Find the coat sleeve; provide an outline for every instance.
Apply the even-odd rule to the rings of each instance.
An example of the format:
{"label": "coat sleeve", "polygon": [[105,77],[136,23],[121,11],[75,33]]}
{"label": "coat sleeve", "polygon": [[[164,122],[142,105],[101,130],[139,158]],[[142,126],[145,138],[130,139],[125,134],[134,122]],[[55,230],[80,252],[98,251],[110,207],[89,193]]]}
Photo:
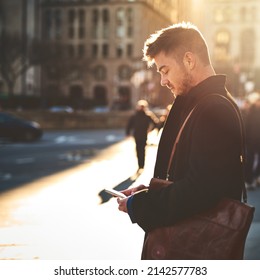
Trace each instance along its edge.
{"label": "coat sleeve", "polygon": [[240,129],[237,117],[233,109],[221,103],[216,103],[212,102],[202,109],[185,128],[175,153],[173,171],[176,175],[174,177],[174,183],[168,187],[160,190],[150,190],[146,193],[137,194],[132,201],[133,214],[137,223],[146,231],[161,226],[167,226],[175,223],[180,220],[200,212],[212,206],[221,198],[226,196],[232,198],[239,199],[243,182],[242,169],[240,158],[241,146]]}

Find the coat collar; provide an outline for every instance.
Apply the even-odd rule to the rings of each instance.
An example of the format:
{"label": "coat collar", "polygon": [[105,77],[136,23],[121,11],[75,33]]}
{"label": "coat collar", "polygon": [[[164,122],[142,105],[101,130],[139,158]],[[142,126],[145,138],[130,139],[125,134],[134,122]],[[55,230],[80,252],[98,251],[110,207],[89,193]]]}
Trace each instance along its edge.
{"label": "coat collar", "polygon": [[226,76],[222,75],[215,75],[206,79],[194,87],[185,95],[178,96],[175,100],[168,117],[165,125],[163,131],[158,148],[156,163],[154,173],[154,177],[165,178],[166,172],[167,167],[173,144],[180,128],[182,124],[186,117],[192,109],[204,96],[217,93],[222,95],[227,96],[227,91],[225,87]]}
{"label": "coat collar", "polygon": [[214,75],[204,80],[191,89],[187,94],[182,96],[182,95],[177,97],[176,100],[178,99],[182,99],[181,103],[183,104],[182,106],[184,118],[188,114],[193,107],[205,96],[211,94],[216,94],[216,93],[227,96],[227,91],[225,87],[226,80],[226,76],[224,75]]}

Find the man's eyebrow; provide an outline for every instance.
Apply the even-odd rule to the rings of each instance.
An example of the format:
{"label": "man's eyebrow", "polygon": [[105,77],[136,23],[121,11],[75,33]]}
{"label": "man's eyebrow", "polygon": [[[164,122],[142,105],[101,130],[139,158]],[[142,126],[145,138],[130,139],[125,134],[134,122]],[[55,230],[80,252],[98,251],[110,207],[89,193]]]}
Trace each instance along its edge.
{"label": "man's eyebrow", "polygon": [[158,70],[157,71],[157,72],[161,72],[161,70],[165,67],[167,66],[165,65],[161,65],[163,66],[160,66]]}

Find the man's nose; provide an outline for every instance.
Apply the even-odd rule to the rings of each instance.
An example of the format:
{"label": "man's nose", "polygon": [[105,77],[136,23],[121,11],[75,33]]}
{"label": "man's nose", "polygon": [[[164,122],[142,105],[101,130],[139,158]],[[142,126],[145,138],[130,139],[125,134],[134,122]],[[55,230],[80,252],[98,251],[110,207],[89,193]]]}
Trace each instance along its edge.
{"label": "man's nose", "polygon": [[169,83],[168,79],[167,79],[163,77],[161,77],[161,86],[167,86],[168,82]]}

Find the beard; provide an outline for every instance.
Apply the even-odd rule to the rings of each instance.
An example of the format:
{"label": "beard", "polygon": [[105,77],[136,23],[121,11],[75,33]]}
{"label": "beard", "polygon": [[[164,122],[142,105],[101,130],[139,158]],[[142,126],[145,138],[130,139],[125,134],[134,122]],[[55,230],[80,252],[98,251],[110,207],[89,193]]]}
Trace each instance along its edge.
{"label": "beard", "polygon": [[178,95],[186,95],[190,90],[193,86],[192,85],[192,78],[190,74],[186,71],[186,68],[183,72],[183,77],[178,87],[179,88],[172,93],[177,96]]}

